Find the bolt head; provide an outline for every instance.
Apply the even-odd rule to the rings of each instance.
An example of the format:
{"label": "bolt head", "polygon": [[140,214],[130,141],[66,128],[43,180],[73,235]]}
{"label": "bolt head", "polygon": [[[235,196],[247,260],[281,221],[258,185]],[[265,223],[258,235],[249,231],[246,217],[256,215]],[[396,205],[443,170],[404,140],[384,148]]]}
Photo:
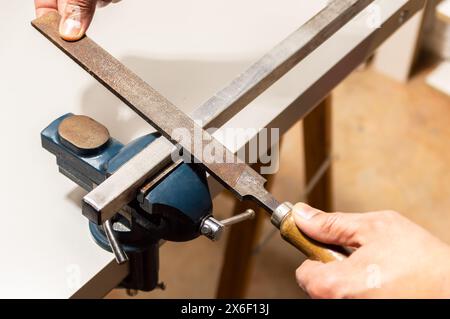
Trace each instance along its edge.
{"label": "bolt head", "polygon": [[201,228],[201,233],[204,235],[211,235],[212,231],[213,230],[209,227],[211,226],[205,225]]}

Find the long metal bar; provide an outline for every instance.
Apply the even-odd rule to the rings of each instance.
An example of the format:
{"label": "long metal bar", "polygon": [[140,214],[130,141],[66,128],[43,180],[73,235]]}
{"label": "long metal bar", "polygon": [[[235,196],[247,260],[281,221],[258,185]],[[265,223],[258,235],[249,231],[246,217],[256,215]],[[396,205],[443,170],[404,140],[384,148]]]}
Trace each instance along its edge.
{"label": "long metal bar", "polygon": [[[194,112],[193,117],[197,119],[201,119],[205,126],[220,122],[231,117],[260,94],[333,34],[372,1],[363,1],[334,1],[315,17],[303,26],[240,76],[240,77]],[[167,155],[161,157],[161,149],[170,149],[168,141],[160,141],[160,145],[152,144],[146,154],[138,154],[134,161],[115,174],[107,181],[98,187],[84,199],[91,211],[91,218],[100,213],[101,217],[98,222],[108,219],[125,204],[135,197],[137,187],[155,172],[154,166],[165,166],[170,160],[170,151],[165,151]],[[58,38],[50,39],[58,45]],[[136,166],[140,162],[139,168],[143,168],[139,173]],[[147,168],[141,167],[144,162]],[[160,154],[155,158],[155,152]]]}
{"label": "long metal bar", "polygon": [[340,29],[365,8],[375,0],[333,0],[324,9],[281,42],[243,73],[235,79],[226,87],[217,93],[205,103],[193,112],[192,118],[206,123],[210,127],[220,128],[231,118],[265,91]]}

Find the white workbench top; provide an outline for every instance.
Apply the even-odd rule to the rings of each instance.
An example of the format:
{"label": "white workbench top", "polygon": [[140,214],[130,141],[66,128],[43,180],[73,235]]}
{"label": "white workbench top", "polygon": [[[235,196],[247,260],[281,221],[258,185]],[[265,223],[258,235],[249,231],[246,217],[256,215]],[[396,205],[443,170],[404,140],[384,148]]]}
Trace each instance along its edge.
{"label": "white workbench top", "polygon": [[[0,13],[0,86],[2,153],[0,160],[0,195],[2,206],[3,227],[0,233],[1,256],[0,265],[0,298],[23,297],[45,297],[68,298],[93,278],[101,278],[88,289],[88,295],[100,295],[113,287],[127,272],[115,265],[112,255],[97,247],[90,238],[86,219],[81,216],[79,204],[84,193],[65,177],[58,173],[55,158],[40,147],[40,131],[54,119],[68,112],[86,114],[106,125],[114,136],[125,142],[148,131],[148,126],[94,80],[32,28],[29,23],[34,15],[32,1],[3,1]],[[89,35],[187,113],[200,104],[231,80],[241,71],[315,14],[326,4],[327,0],[244,0],[148,0],[144,1],[124,1],[116,5],[99,10]],[[289,93],[312,84],[369,35],[372,31],[356,28],[354,32],[349,30],[341,32],[340,38],[318,52],[317,62],[306,61],[303,67],[311,73],[294,74],[287,83],[257,102],[266,109],[260,112],[256,122],[252,113],[231,120],[234,126],[261,125],[271,122],[293,98]],[[378,0],[387,16],[396,10],[408,0]]]}
{"label": "white workbench top", "polygon": [[[0,262],[0,297],[70,297],[81,286],[113,261],[113,256],[92,243],[87,227],[87,220],[82,216],[78,205],[83,193],[69,180],[58,173],[55,158],[40,147],[40,131],[54,119],[67,112],[89,114],[110,128],[112,135],[126,141],[146,131],[146,125],[29,25],[34,16],[32,1],[4,1],[0,13],[0,78],[2,154],[0,163],[2,214],[4,222],[0,240],[3,253]],[[172,0],[127,1],[98,11],[90,35],[98,42],[159,90],[180,107],[192,107],[206,99],[246,66],[246,61],[257,58],[299,26],[319,10],[326,1],[284,0],[282,6],[273,0],[229,0],[225,1],[195,0],[184,1]]]}

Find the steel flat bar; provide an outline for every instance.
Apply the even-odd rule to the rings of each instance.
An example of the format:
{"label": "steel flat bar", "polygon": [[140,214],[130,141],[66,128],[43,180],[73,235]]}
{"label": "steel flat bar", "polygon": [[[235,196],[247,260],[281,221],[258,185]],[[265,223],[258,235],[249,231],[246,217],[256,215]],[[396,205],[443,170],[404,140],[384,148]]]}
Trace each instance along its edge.
{"label": "steel flat bar", "polygon": [[[340,1],[332,1],[327,7],[246,71],[226,88],[209,100],[193,113],[192,117],[199,120],[206,128],[227,120],[233,116],[286,73],[345,24],[372,1]],[[159,169],[170,163],[170,143],[166,140],[154,145],[149,146],[150,150],[137,155],[133,162],[126,165],[105,182],[85,197],[85,201],[92,207],[92,214],[98,214],[102,215],[100,222],[109,218],[136,195],[138,188]],[[139,166],[142,170],[138,172],[136,163],[145,163],[147,168]],[[166,156],[152,156],[157,152],[166,151]]]}

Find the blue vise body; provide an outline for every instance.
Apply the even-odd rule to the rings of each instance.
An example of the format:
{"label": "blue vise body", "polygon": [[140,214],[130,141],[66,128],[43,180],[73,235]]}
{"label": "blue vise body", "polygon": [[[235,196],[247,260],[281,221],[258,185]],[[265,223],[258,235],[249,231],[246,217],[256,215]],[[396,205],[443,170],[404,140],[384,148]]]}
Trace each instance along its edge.
{"label": "blue vise body", "polygon": [[[159,224],[152,226],[162,239],[173,241],[187,241],[197,238],[200,234],[200,226],[203,220],[212,214],[212,201],[207,182],[205,171],[197,165],[183,163],[162,181],[139,200],[137,199],[129,205],[135,213],[139,214],[142,219],[148,217],[148,223]],[[88,192],[100,184],[137,154],[159,137],[158,133],[149,134],[141,137],[126,145],[111,137],[105,145],[92,152],[81,152],[68,145],[61,137],[59,133],[59,126],[66,119],[75,115],[67,114],[52,122],[41,134],[42,146],[56,156],[59,171]]]}

